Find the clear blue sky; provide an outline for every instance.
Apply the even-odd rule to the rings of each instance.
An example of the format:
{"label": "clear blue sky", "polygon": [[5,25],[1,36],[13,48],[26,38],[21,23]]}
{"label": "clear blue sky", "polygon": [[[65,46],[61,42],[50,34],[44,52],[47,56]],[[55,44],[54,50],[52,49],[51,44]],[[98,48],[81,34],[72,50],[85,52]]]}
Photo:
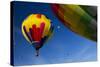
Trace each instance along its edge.
{"label": "clear blue sky", "polygon": [[[13,24],[14,22],[13,26],[14,30],[13,29],[14,41],[13,39],[14,43],[14,48],[13,46],[14,50],[14,65],[26,65],[43,64],[60,63],[70,63],[74,62],[91,61],[96,61],[97,59],[97,43],[87,39],[83,37],[78,35],[79,34],[76,34],[68,29],[68,28],[64,26],[60,20],[56,17],[52,10],[50,6],[50,4],[33,3],[18,2],[14,2],[13,9],[14,7],[13,12]],[[22,34],[21,27],[22,22],[28,15],[33,14],[35,13],[40,13],[46,15],[53,23],[54,27],[54,31],[53,35],[44,45],[40,50],[40,54],[39,57],[36,57],[35,54],[35,50],[23,36]]]}

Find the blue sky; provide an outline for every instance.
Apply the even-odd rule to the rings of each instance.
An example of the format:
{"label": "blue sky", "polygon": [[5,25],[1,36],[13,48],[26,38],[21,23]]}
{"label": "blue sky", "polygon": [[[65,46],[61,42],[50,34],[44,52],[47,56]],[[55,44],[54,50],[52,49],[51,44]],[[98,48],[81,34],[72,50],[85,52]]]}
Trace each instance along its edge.
{"label": "blue sky", "polygon": [[[14,65],[29,65],[40,64],[44,64],[61,63],[70,63],[74,62],[91,61],[96,61],[97,59],[97,43],[93,41],[87,39],[73,32],[63,25],[61,21],[56,17],[52,10],[50,6],[50,4],[36,3],[32,3],[28,2],[30,3],[22,2],[14,2],[13,7],[14,8],[13,11],[13,29],[14,45],[13,43],[14,47],[13,46],[14,50]],[[33,14],[35,13],[40,13],[46,15],[52,22],[54,26],[54,31],[53,35],[44,45],[40,50],[40,54],[37,58],[35,55],[35,50],[29,42],[24,38],[22,34],[21,27],[22,22],[28,15]]]}

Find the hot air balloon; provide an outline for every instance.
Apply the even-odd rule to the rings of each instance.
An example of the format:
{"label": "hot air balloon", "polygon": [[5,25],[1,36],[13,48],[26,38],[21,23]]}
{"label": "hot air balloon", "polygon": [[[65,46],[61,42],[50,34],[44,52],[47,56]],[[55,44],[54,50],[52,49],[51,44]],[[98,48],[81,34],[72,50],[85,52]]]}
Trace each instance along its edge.
{"label": "hot air balloon", "polygon": [[[94,15],[92,13],[95,12],[95,13],[94,13],[96,17],[96,7],[95,6],[95,10],[94,8],[87,7],[89,8],[84,7],[84,9],[78,5],[74,5],[68,4],[69,5],[63,4],[52,4],[51,6],[54,13],[55,13],[56,17],[58,17],[59,20],[68,28],[75,33],[77,33],[77,34],[89,39],[93,41],[97,41],[97,20],[93,17],[90,15]],[[83,10],[85,9],[88,11]],[[94,11],[90,11],[92,10],[94,10]],[[90,8],[91,10],[89,10]],[[90,13],[88,12],[92,12]]]}
{"label": "hot air balloon", "polygon": [[41,14],[32,14],[28,16],[22,23],[22,33],[28,42],[35,48],[36,52],[36,56],[40,55],[39,54],[39,50],[44,44],[52,34],[54,28],[52,23],[50,19],[48,19],[45,15]]}

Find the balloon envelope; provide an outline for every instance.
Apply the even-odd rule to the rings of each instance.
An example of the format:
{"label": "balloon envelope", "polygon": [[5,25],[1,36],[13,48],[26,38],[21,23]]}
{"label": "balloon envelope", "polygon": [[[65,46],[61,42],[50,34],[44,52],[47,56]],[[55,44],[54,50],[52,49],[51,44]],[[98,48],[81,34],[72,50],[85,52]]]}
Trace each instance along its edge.
{"label": "balloon envelope", "polygon": [[97,23],[96,19],[95,19],[91,16],[83,9],[78,5],[72,5],[58,4],[52,4],[52,8],[57,17],[59,18],[62,23],[72,31],[76,33],[89,39],[95,41],[97,40]]}
{"label": "balloon envelope", "polygon": [[45,15],[41,14],[32,14],[30,15],[23,21],[22,26],[22,32],[27,41],[34,46],[37,51],[38,54],[38,50],[43,46],[46,41],[51,35],[53,31],[53,26],[51,22]]}

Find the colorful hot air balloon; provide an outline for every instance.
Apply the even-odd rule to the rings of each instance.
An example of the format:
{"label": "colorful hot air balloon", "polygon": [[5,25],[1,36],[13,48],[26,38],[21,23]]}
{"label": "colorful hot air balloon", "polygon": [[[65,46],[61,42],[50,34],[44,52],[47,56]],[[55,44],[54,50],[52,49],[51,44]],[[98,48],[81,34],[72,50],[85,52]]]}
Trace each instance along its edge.
{"label": "colorful hot air balloon", "polygon": [[53,26],[51,22],[45,15],[41,14],[32,14],[28,16],[22,23],[22,32],[27,41],[34,46],[35,50],[36,48],[37,56],[38,56],[39,49],[43,46],[46,41],[51,35],[53,31],[54,27],[53,29]]}
{"label": "colorful hot air balloon", "polygon": [[[51,6],[52,6],[52,9],[57,17],[61,20],[62,23],[72,31],[91,40],[93,40],[93,41],[97,41],[97,20],[95,18],[91,16],[92,15],[93,11],[90,14],[88,12],[90,12],[90,10],[89,9],[93,9],[95,13],[97,11],[95,10],[96,8],[94,9],[94,8],[91,8],[89,7],[89,9],[85,7],[84,8],[83,10],[79,5],[71,5],[71,4],[70,5],[65,5],[65,4],[52,4]],[[84,9],[88,9],[88,10],[87,10],[88,12],[85,11]],[[91,14],[91,15],[90,15]],[[96,14],[95,15],[96,15]]]}

